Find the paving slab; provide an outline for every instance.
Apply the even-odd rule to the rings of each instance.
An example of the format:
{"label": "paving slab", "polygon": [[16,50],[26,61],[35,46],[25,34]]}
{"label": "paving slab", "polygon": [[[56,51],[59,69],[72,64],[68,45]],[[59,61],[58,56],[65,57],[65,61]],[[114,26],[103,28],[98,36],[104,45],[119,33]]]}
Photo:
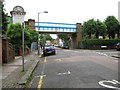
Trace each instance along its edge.
{"label": "paving slab", "polygon": [[37,50],[32,52],[28,55],[25,55],[25,60],[24,69],[25,69],[23,73],[22,68],[22,57],[17,58],[12,62],[5,64],[3,64],[2,69],[2,77],[0,79],[2,79],[2,88],[25,88],[25,85],[20,85],[19,82],[21,81],[22,84],[24,81],[24,84],[27,83],[27,79],[31,74],[35,68],[40,59],[40,57],[36,54],[37,52]]}

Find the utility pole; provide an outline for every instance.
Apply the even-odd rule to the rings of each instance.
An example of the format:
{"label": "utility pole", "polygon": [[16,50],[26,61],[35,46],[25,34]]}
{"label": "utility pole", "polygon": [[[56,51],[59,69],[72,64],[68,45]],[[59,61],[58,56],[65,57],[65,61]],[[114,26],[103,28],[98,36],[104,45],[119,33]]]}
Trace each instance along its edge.
{"label": "utility pole", "polygon": [[39,25],[39,14],[41,13],[38,13],[38,55],[40,55],[40,53],[39,48],[40,50],[39,43],[39,28],[40,30]]}
{"label": "utility pole", "polygon": [[23,68],[22,70],[24,73],[24,23],[22,23],[22,64]]}

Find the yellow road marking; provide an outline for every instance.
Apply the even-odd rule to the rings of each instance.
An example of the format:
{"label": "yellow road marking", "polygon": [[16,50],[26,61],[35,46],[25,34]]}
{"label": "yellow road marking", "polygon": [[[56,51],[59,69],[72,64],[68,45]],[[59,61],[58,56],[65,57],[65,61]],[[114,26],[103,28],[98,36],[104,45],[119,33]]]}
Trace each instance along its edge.
{"label": "yellow road marking", "polygon": [[46,62],[46,58],[45,56],[44,62]]}
{"label": "yellow road marking", "polygon": [[[41,90],[43,79],[43,73],[41,77],[40,75],[40,79],[38,85],[38,90]],[[45,56],[44,63],[46,63],[46,58]]]}
{"label": "yellow road marking", "polygon": [[38,84],[38,90],[40,90],[42,85],[43,76],[40,76],[40,80]]}

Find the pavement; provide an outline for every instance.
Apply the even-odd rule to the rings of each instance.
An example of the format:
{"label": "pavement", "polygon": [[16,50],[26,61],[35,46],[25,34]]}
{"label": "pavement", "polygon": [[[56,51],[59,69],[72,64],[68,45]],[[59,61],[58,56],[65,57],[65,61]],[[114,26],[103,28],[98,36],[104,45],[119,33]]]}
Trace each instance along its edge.
{"label": "pavement", "polygon": [[40,57],[42,57],[37,55],[38,51],[36,50],[37,51],[33,51],[29,54],[24,56],[24,72],[23,69],[22,60],[22,56],[17,57],[16,56],[14,61],[13,59],[13,61],[2,65],[2,76],[0,76],[0,80],[2,80],[2,89],[7,88],[25,88],[27,85],[28,81],[28,77],[30,77],[30,76],[39,62],[40,61]]}
{"label": "pavement", "polygon": [[114,55],[111,57],[120,58],[120,56],[118,55]]}

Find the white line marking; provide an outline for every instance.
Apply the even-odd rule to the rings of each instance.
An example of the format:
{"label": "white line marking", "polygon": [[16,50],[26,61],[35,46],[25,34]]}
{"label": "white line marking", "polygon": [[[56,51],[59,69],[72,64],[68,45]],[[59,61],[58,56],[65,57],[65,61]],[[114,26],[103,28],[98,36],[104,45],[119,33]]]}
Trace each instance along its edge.
{"label": "white line marking", "polygon": [[46,77],[46,75],[41,75],[44,77]]}
{"label": "white line marking", "polygon": [[41,77],[39,76],[34,76],[37,77]]}
{"label": "white line marking", "polygon": [[106,82],[111,84],[111,83],[115,85],[116,84],[120,84],[120,82],[119,82],[116,80],[108,81],[110,80],[101,80],[103,81],[99,81],[99,84],[102,86],[109,88],[116,89],[120,90],[120,88],[117,87],[104,84]]}
{"label": "white line marking", "polygon": [[120,82],[119,82],[116,80],[111,80],[113,81],[119,84],[120,84]]}
{"label": "white line marking", "polygon": [[56,75],[70,75],[71,73],[69,70],[68,72],[63,73],[59,73]]}
{"label": "white line marking", "polygon": [[114,62],[120,62],[118,60],[114,60]]}
{"label": "white line marking", "polygon": [[68,74],[71,74],[70,70],[69,72],[68,70]]}
{"label": "white line marking", "polygon": [[[42,75],[40,76],[46,77],[46,75]],[[37,77],[41,77],[39,76],[34,76]]]}
{"label": "white line marking", "polygon": [[61,59],[55,59],[55,61],[61,61]]}

